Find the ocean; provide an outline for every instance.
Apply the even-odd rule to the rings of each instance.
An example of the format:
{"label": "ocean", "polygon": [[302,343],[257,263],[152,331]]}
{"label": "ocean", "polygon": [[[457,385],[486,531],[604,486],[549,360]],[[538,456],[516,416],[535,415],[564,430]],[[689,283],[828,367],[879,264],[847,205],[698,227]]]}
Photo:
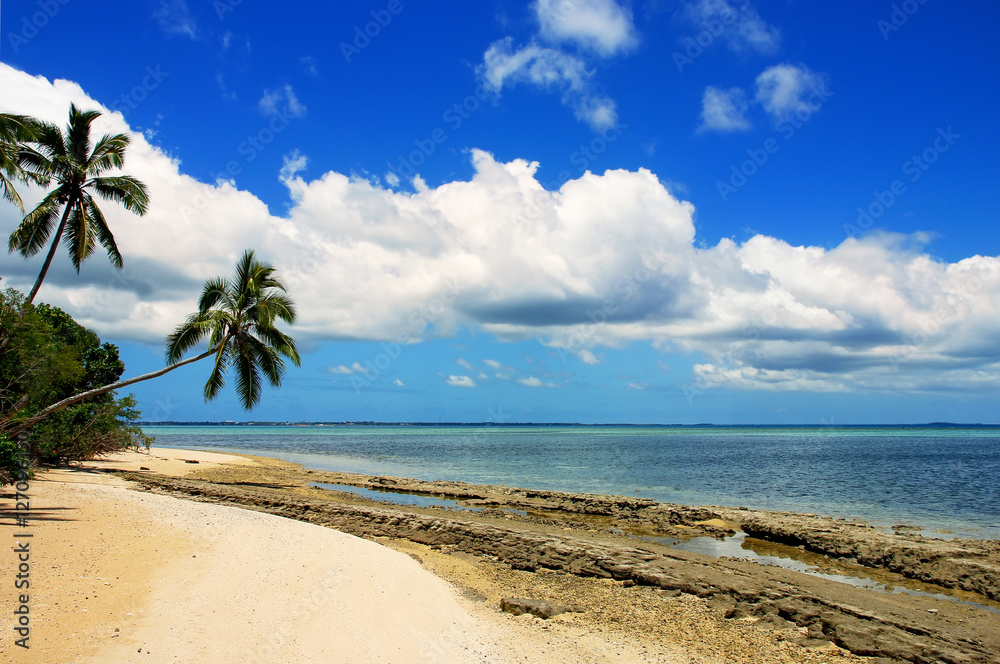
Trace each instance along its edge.
{"label": "ocean", "polygon": [[558,490],[647,497],[663,502],[797,511],[862,520],[882,528],[901,523],[920,527],[929,535],[1000,539],[1000,427],[803,427],[517,426],[333,425],[321,426],[171,426],[147,425],[142,430],[155,437],[157,446],[245,453],[277,457],[316,469]]}

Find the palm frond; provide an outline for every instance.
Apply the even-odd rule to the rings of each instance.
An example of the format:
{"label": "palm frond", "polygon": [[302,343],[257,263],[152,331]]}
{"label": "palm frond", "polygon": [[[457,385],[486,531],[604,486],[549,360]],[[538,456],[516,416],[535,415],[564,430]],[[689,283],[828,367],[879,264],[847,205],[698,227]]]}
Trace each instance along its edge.
{"label": "palm frond", "polygon": [[105,135],[98,141],[85,164],[86,171],[92,176],[96,176],[108,170],[124,167],[125,153],[129,143],[129,137],[123,133],[115,135]]}
{"label": "palm frond", "polygon": [[221,277],[217,277],[209,280],[205,283],[198,305],[199,311],[206,312],[215,307],[221,302],[231,305],[229,301],[229,288],[225,279]]}
{"label": "palm frond", "polygon": [[75,104],[71,104],[69,120],[64,138],[65,154],[73,159],[74,163],[82,167],[88,163],[91,150],[91,143],[90,134],[92,122],[101,114],[97,111],[80,111]]}
{"label": "palm frond", "polygon": [[140,216],[144,215],[148,211],[149,200],[147,188],[143,183],[132,176],[94,177],[90,182],[96,192],[103,198],[120,204],[130,211]]}
{"label": "palm frond", "polygon": [[63,238],[69,252],[71,262],[78,275],[82,262],[92,254],[96,245],[96,239],[88,217],[88,212],[85,201],[81,198],[69,201],[70,211]]}
{"label": "palm frond", "polygon": [[88,195],[85,197],[86,203],[86,208],[91,223],[99,241],[106,251],[113,266],[120,271],[124,266],[124,261],[119,251],[115,240],[101,211],[92,197]]}
{"label": "palm frond", "polygon": [[206,401],[213,400],[225,386],[225,376],[228,365],[232,362],[231,351],[228,345],[224,345],[219,349],[214,358],[213,368],[208,381],[204,388],[204,394]]}
{"label": "palm frond", "polygon": [[8,252],[16,251],[26,258],[33,256],[43,247],[51,234],[59,214],[59,199],[62,194],[61,189],[56,189],[45,197],[36,208],[26,215],[19,226],[10,234],[8,242]]}
{"label": "palm frond", "polygon": [[24,212],[24,207],[23,202],[10,180],[5,176],[3,171],[0,171],[0,197],[10,202],[19,208],[22,213]]}
{"label": "palm frond", "polygon": [[247,341],[248,346],[253,347],[253,354],[257,364],[264,376],[272,386],[279,387],[286,368],[284,362],[278,353],[272,348],[258,340],[252,338]]}
{"label": "palm frond", "polygon": [[261,394],[261,380],[259,366],[259,358],[253,347],[245,343],[242,348],[238,349],[235,359],[237,378],[236,389],[242,405],[247,410],[251,410],[260,402]]}

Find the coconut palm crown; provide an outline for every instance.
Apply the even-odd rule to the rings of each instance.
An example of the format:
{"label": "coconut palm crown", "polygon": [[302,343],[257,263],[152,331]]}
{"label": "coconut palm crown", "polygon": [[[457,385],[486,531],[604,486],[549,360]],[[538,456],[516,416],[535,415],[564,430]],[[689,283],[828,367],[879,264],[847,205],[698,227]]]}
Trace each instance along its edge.
{"label": "coconut palm crown", "polygon": [[204,389],[205,400],[214,399],[225,384],[227,370],[231,367],[236,371],[236,390],[245,409],[252,409],[261,400],[262,376],[273,386],[279,387],[286,368],[283,358],[289,358],[297,367],[301,364],[294,339],[280,331],[275,325],[278,320],[291,324],[295,322],[296,312],[283,284],[275,275],[275,268],[256,259],[253,250],[247,250],[237,264],[231,279],[217,278],[206,281],[197,310],[167,338],[166,360],[170,364],[178,363],[187,351],[207,337],[214,365]]}
{"label": "coconut palm crown", "polygon": [[124,262],[108,224],[93,195],[119,204],[141,217],[148,209],[148,196],[145,184],[128,175],[108,176],[103,173],[123,167],[129,138],[126,134],[104,135],[93,145],[91,139],[91,125],[101,114],[96,111],[81,111],[74,105],[70,106],[69,119],[65,134],[53,124],[40,124],[30,144],[21,148],[18,159],[24,170],[36,177],[50,179],[57,185],[22,221],[9,238],[8,249],[27,258],[39,252],[52,235],[52,243],[39,275],[27,298],[28,303],[32,302],[46,275],[60,240],[67,246],[71,261],[78,274],[82,262],[92,254],[98,241],[105,248],[112,264],[118,269],[123,268]]}
{"label": "coconut palm crown", "polygon": [[[28,419],[10,425],[0,420],[0,431],[6,430],[12,436],[27,429],[50,414],[75,403],[101,394],[155,378],[203,359],[214,357],[213,369],[204,391],[206,400],[214,399],[225,384],[227,368],[233,367],[237,374],[237,389],[242,405],[249,411],[261,400],[261,375],[275,387],[279,386],[286,367],[283,356],[299,367],[300,359],[294,339],[277,329],[275,323],[279,320],[292,324],[296,318],[295,309],[282,283],[275,275],[275,268],[256,259],[253,250],[247,250],[237,264],[232,279],[216,278],[206,282],[199,303],[199,310],[193,314],[168,337],[166,351],[167,366],[158,370],[76,394],[47,407]],[[207,337],[210,347],[200,354],[182,360],[182,355]]]}

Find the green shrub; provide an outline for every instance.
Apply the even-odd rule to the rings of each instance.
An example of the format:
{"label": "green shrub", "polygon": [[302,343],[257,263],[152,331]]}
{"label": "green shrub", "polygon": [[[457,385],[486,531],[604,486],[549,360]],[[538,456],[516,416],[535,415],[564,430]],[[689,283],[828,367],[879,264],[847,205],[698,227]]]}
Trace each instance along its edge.
{"label": "green shrub", "polygon": [[[21,465],[23,456],[15,441],[10,439],[6,434],[0,431],[0,486],[11,484],[23,477]],[[26,474],[29,479],[33,476],[29,469]]]}

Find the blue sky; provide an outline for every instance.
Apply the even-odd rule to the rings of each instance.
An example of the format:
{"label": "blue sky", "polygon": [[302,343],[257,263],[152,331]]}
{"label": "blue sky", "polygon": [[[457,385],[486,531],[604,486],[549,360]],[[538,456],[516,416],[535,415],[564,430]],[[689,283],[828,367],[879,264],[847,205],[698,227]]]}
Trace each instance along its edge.
{"label": "blue sky", "polygon": [[[286,274],[302,315],[293,332],[304,348],[303,364],[250,415],[240,411],[231,393],[207,405],[199,394],[208,368],[196,364],[134,388],[148,419],[233,419],[738,423],[997,422],[1000,292],[997,95],[999,6],[972,2],[800,2],[552,0],[427,5],[406,0],[288,6],[286,12],[253,0],[152,0],[100,3],[6,1],[0,9],[0,111],[30,113],[63,124],[70,101],[105,112],[100,129],[133,133],[127,169],[150,185],[153,209],[142,220],[105,204],[127,266],[117,279],[103,255],[91,257],[78,277],[61,254],[40,294],[120,346],[130,375],[162,366],[162,338],[191,310],[205,278],[227,273],[243,248],[252,247]],[[28,289],[41,262],[5,254],[0,271],[8,285]],[[8,234],[19,221],[14,207],[2,206],[0,230]],[[100,32],[114,35],[110,46],[88,53]]]}

